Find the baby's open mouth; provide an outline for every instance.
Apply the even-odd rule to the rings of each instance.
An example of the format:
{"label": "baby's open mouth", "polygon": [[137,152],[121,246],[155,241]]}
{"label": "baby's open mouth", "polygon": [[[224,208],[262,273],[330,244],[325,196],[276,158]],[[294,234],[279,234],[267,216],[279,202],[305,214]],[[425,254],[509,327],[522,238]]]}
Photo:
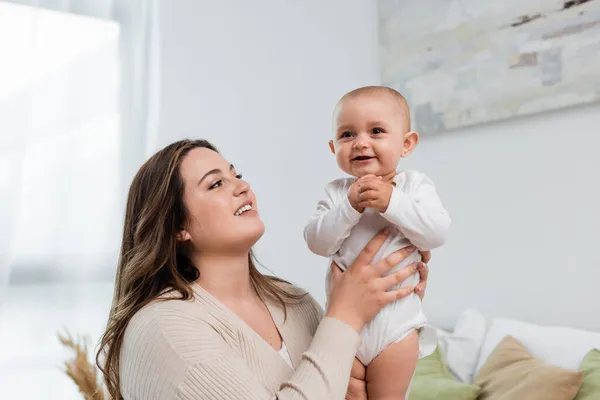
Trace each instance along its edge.
{"label": "baby's open mouth", "polygon": [[352,161],[365,161],[373,158],[375,157],[367,156],[358,156],[354,158],[353,157]]}

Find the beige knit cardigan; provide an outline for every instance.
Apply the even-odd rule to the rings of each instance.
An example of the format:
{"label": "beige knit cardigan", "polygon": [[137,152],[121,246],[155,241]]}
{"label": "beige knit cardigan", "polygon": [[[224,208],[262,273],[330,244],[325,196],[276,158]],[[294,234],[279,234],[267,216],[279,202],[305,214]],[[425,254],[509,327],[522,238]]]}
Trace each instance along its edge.
{"label": "beige knit cardigan", "polygon": [[194,285],[194,299],[190,301],[170,300],[153,302],[134,315],[126,330],[121,356],[120,370],[121,392],[125,399],[162,400],[174,399],[197,400],[237,399],[258,400],[276,399],[283,400],[343,400],[347,390],[352,363],[360,343],[360,337],[351,327],[333,318],[322,318],[322,310],[310,295],[287,306],[287,318],[284,322],[284,310],[273,301],[266,301],[267,306],[288,350],[293,366],[293,370],[277,352],[242,320],[199,285]]}

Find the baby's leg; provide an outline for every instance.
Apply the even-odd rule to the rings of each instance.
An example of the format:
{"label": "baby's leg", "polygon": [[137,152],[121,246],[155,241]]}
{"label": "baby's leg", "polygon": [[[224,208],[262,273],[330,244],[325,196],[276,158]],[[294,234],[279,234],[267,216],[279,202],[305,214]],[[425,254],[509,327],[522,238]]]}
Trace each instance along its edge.
{"label": "baby's leg", "polygon": [[367,391],[369,400],[403,400],[406,398],[409,385],[413,375],[418,357],[419,347],[419,341],[418,332],[415,330],[402,340],[387,347],[369,364],[366,371]]}

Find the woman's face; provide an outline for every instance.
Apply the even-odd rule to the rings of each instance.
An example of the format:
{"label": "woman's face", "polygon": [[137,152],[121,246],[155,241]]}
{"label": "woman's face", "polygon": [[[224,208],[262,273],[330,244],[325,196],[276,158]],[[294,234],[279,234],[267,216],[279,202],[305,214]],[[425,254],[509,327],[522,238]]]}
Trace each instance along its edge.
{"label": "woman's face", "polygon": [[195,250],[206,254],[217,253],[246,252],[253,246],[264,233],[264,225],[259,216],[257,209],[256,199],[248,183],[242,180],[232,165],[228,162],[218,153],[206,148],[194,148],[184,158],[180,166],[180,174],[184,182],[184,191],[183,200],[189,216],[188,220],[180,233],[179,240],[191,241]]}

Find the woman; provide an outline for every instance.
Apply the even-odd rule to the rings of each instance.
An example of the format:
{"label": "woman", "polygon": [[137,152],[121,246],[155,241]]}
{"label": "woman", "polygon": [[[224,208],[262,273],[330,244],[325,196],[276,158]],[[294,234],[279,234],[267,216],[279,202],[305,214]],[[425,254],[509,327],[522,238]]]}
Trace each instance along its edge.
{"label": "woman", "polygon": [[[169,145],[149,159],[141,168],[130,187],[114,299],[106,332],[103,336],[97,360],[113,399],[344,399],[349,386],[350,374],[359,341],[358,331],[386,304],[409,294],[412,288],[387,291],[417,270],[416,266],[388,276],[381,277],[414,249],[400,251],[375,264],[368,265],[385,239],[385,232],[376,236],[347,271],[342,274],[334,264],[331,291],[325,315],[310,295],[282,280],[261,275],[255,267],[251,249],[265,231],[257,210],[257,202],[249,186],[207,140],[184,140]],[[364,370],[355,364],[348,397],[365,397]],[[424,292],[427,272],[422,264],[419,269],[422,276],[420,292]]]}

